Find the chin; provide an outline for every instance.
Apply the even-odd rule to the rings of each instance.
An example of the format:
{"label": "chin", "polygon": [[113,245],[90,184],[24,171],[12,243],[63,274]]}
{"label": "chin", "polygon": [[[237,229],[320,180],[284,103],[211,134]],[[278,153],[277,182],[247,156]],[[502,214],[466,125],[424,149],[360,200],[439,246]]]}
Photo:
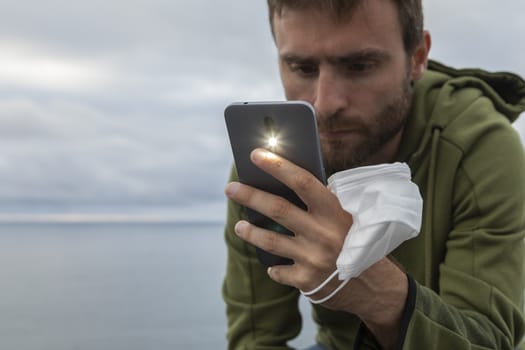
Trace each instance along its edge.
{"label": "chin", "polygon": [[373,154],[372,149],[361,143],[351,142],[353,143],[341,144],[336,147],[332,145],[327,145],[323,146],[322,150],[325,167],[326,172],[330,174],[341,171],[365,165],[369,165],[370,160]]}

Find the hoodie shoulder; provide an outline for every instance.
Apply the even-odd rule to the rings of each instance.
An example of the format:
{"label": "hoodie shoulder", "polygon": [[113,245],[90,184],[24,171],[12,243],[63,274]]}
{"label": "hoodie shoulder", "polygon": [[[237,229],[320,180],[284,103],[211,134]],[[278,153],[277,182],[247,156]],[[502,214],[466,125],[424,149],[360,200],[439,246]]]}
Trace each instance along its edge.
{"label": "hoodie shoulder", "polygon": [[525,81],[516,74],[505,72],[489,72],[479,69],[456,69],[434,61],[429,61],[428,69],[423,78],[415,83],[412,107],[407,121],[398,159],[406,161],[413,157],[418,158],[425,153],[425,149],[430,141],[432,130],[439,129],[443,137],[453,140],[463,147],[468,147],[479,135],[492,126],[498,126],[511,132],[515,132],[510,125],[525,109]]}

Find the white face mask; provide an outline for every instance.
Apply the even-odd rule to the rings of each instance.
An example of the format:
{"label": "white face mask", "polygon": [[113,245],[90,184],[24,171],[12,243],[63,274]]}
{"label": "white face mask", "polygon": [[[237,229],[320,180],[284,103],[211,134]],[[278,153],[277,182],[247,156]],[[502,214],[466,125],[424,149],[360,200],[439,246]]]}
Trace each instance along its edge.
{"label": "white face mask", "polygon": [[337,260],[338,275],[340,280],[345,280],[359,276],[362,272],[397,248],[401,243],[418,235],[421,226],[422,216],[422,199],[417,186],[411,180],[410,168],[404,163],[395,163],[361,167],[336,173],[328,179],[328,187],[338,198],[343,208],[352,214],[354,222],[346,237],[341,251]]}

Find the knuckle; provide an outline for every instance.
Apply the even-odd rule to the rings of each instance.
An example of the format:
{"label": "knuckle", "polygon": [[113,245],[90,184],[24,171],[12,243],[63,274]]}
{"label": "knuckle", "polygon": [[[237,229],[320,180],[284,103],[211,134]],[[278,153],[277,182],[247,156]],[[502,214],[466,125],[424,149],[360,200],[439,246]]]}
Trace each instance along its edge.
{"label": "knuckle", "polygon": [[243,204],[249,203],[254,193],[254,189],[248,186],[243,186],[237,193],[238,200]]}
{"label": "knuckle", "polygon": [[319,286],[322,281],[320,283],[318,280],[318,276],[314,274],[311,271],[307,273],[306,272],[301,274],[297,277],[298,283],[300,283],[301,287],[300,289],[304,291],[304,292],[308,292],[311,291]]}
{"label": "knuckle", "polygon": [[270,210],[270,215],[272,218],[277,220],[285,218],[288,215],[291,208],[291,204],[286,200],[283,198],[278,198],[272,206]]}
{"label": "knuckle", "polygon": [[313,175],[301,172],[301,173],[297,174],[294,181],[296,188],[301,191],[305,191],[311,189],[314,184],[316,180],[313,176]]}
{"label": "knuckle", "polygon": [[[325,241],[318,243],[320,251],[325,255],[331,256],[339,254],[341,250],[343,241],[341,239],[341,244],[339,244],[340,239],[336,236],[332,235],[333,236],[327,236]],[[322,263],[322,259],[318,259],[317,263]]]}
{"label": "knuckle", "polygon": [[278,243],[278,239],[277,234],[273,233],[267,233],[264,237],[264,250],[272,254],[276,252],[277,245]]}
{"label": "knuckle", "polygon": [[312,254],[308,256],[307,261],[308,265],[313,269],[318,270],[323,270],[328,265],[326,261],[327,259],[316,254]]}
{"label": "knuckle", "polygon": [[302,273],[297,273],[295,277],[296,283],[299,288],[300,289],[306,292],[312,289],[314,288],[310,286],[313,284],[311,283],[311,279],[306,276],[306,274]]}

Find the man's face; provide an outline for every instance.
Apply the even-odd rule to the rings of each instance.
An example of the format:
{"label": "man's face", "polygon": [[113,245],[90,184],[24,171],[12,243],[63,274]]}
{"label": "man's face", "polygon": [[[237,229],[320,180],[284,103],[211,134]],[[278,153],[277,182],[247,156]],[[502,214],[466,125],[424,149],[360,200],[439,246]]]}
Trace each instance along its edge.
{"label": "man's face", "polygon": [[405,52],[396,8],[392,1],[378,0],[368,0],[361,3],[351,15],[336,21],[331,15],[311,9],[302,10],[284,9],[281,16],[276,14],[273,27],[279,56],[280,73],[287,99],[309,101],[316,110],[323,156],[328,173],[363,165],[391,161],[397,149],[411,100],[411,88],[410,59]]}

